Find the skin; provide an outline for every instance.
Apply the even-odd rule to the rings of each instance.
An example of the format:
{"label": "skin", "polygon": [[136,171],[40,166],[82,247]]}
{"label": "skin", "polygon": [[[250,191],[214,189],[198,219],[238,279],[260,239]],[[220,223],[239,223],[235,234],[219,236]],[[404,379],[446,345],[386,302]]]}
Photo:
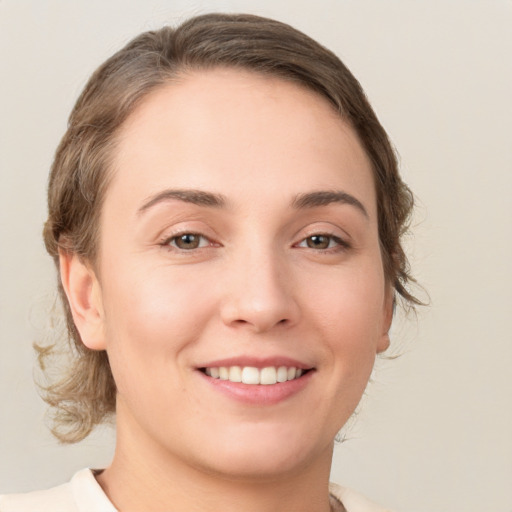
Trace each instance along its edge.
{"label": "skin", "polygon": [[[118,389],[117,414],[117,446],[113,463],[97,478],[114,505],[121,511],[170,510],[281,511],[285,502],[288,510],[325,512],[329,509],[327,488],[335,435],[355,409],[366,386],[377,353],[388,348],[393,294],[384,277],[378,237],[376,201],[371,165],[353,130],[336,114],[325,99],[294,84],[248,72],[218,69],[191,73],[147,96],[121,128],[111,182],[101,215],[99,260],[93,266],[71,254],[61,254],[62,277],[83,342],[92,350],[107,350]],[[210,361],[239,356],[295,358],[313,369],[306,385],[297,393],[274,404],[246,404],[217,391],[196,368]],[[323,205],[297,205],[297,198],[319,191],[341,191],[361,203],[336,200]],[[211,206],[176,198],[169,190],[199,191],[222,196],[222,205]],[[187,233],[201,235],[197,248],[179,248],[175,237]]]}

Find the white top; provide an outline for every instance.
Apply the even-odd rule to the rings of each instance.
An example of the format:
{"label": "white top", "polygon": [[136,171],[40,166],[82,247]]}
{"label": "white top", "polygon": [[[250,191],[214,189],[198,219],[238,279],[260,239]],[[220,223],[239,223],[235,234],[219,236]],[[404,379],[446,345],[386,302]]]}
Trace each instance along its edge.
{"label": "white top", "polygon": [[[47,490],[30,492],[23,494],[16,494],[0,495],[0,512],[118,512],[109,500],[96,480],[91,469],[83,469],[75,474],[70,482]],[[374,504],[359,494],[335,484],[330,484],[330,493],[342,502],[347,512],[391,512]]]}

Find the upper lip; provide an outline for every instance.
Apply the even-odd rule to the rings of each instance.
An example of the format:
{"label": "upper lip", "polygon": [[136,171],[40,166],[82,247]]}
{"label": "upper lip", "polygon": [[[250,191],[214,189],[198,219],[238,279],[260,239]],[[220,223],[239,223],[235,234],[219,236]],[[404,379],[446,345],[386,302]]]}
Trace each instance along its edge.
{"label": "upper lip", "polygon": [[283,366],[288,367],[293,367],[305,370],[314,368],[312,367],[313,366],[290,357],[284,356],[263,357],[247,356],[237,356],[207,362],[198,366],[198,368],[233,367],[233,366],[263,368],[268,367],[279,367]]}

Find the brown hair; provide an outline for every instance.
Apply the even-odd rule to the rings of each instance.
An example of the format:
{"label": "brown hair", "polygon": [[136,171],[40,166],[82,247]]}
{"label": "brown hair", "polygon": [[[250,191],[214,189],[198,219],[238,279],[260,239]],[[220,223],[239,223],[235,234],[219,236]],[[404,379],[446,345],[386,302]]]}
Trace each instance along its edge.
{"label": "brown hair", "polygon": [[[91,77],[70,115],[68,128],[57,150],[49,179],[48,196],[49,215],[43,231],[46,247],[59,269],[59,250],[70,251],[95,264],[100,211],[110,176],[110,161],[116,145],[116,135],[120,127],[141,100],[151,92],[189,70],[222,67],[238,68],[279,77],[306,87],[325,97],[355,130],[373,165],[377,194],[379,232],[385,276],[408,305],[420,303],[408,290],[411,279],[406,258],[400,240],[407,227],[413,204],[412,194],[399,176],[396,155],[385,132],[373,111],[358,81],[335,55],[304,34],[281,22],[250,15],[207,14],[193,18],[176,28],[167,27],[141,34],[105,62]],[[63,378],[43,388],[43,397],[54,409],[54,433],[62,442],[76,442],[87,436],[94,427],[115,411],[116,388],[106,353],[89,350],[83,345],[73,321],[69,305],[61,285],[59,289],[65,312],[71,348],[71,361]],[[40,365],[44,371],[46,357],[56,351],[54,347],[37,347]]]}

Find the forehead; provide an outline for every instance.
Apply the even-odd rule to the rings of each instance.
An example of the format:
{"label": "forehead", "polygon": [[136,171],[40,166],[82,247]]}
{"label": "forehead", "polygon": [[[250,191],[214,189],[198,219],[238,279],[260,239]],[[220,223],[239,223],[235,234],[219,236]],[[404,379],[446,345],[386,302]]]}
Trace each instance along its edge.
{"label": "forehead", "polygon": [[[240,198],[251,191],[253,197],[269,197],[278,188],[282,193],[299,194],[312,187],[322,190],[341,187],[360,195],[374,194],[371,165],[353,129],[345,122],[326,99],[302,86],[278,78],[232,69],[216,69],[188,73],[149,94],[129,117],[120,130],[114,164],[113,188],[129,185],[132,190],[149,195],[169,186],[209,190],[221,193],[229,191]],[[373,198],[368,210],[374,209]]]}

